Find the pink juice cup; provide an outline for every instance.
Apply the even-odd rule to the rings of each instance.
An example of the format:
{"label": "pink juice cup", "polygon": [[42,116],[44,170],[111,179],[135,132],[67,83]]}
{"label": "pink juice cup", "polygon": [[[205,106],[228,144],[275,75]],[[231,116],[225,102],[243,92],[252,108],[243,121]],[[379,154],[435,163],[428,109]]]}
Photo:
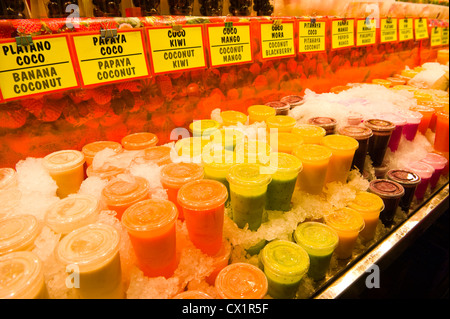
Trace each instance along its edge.
{"label": "pink juice cup", "polygon": [[408,164],[407,169],[408,169],[412,171],[421,177],[421,181],[417,187],[415,194],[416,199],[419,200],[423,199],[429,185],[430,184],[430,180],[435,170],[432,166],[423,162],[417,161]]}
{"label": "pink juice cup", "polygon": [[438,154],[434,153],[428,153],[425,158],[420,161],[421,162],[428,164],[434,168],[435,170],[430,179],[430,188],[433,189],[435,188],[442,173],[448,162],[446,158]]}
{"label": "pink juice cup", "polygon": [[407,122],[403,129],[403,134],[406,139],[410,141],[414,140],[414,139],[416,135],[423,116],[422,114],[418,112],[402,110],[398,113],[402,116],[405,117]]}
{"label": "pink juice cup", "polygon": [[385,112],[387,113],[381,113],[377,118],[385,120],[392,122],[395,126],[395,128],[392,133],[389,142],[388,147],[392,150],[390,151],[395,152],[398,148],[402,134],[404,128],[407,122],[405,118],[395,113]]}

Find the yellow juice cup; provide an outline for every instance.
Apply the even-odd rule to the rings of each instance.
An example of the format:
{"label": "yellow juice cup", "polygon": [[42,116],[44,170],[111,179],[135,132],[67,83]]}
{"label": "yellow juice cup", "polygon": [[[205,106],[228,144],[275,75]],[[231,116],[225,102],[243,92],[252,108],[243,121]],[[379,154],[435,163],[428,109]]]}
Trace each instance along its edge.
{"label": "yellow juice cup", "polygon": [[[270,134],[269,139],[269,143],[273,151],[277,152],[281,152],[289,154],[292,154],[293,149],[303,144],[304,142],[303,138],[302,138],[301,134],[297,133],[289,132],[279,132]],[[277,142],[277,148],[272,144]]]}
{"label": "yellow juice cup", "polygon": [[34,253],[22,251],[24,252],[13,252],[0,257],[0,299],[49,299],[47,288],[44,279],[44,271],[42,263],[38,257]]}
{"label": "yellow juice cup", "polygon": [[[286,115],[275,115],[277,116],[273,116],[266,119],[267,128],[269,133],[282,132],[291,132],[295,125],[296,125],[296,121],[293,117]],[[273,130],[273,129],[277,129],[278,131]]]}
{"label": "yellow juice cup", "polygon": [[211,135],[214,131],[219,129],[222,125],[217,121],[210,119],[205,119],[203,120],[199,120],[195,121],[189,125],[189,130],[193,135],[195,137],[206,137]]}
{"label": "yellow juice cup", "polygon": [[402,70],[400,74],[401,76],[406,77],[411,79],[412,78],[416,76],[419,72],[414,70],[409,69],[407,70]]}
{"label": "yellow juice cup", "polygon": [[312,144],[304,144],[294,149],[293,155],[299,158],[303,165],[303,169],[299,174],[298,180],[297,184],[300,190],[313,194],[321,194],[325,181],[330,160],[332,156],[331,150],[325,146]]}
{"label": "yellow juice cup", "polygon": [[351,257],[357,239],[359,234],[364,228],[364,220],[360,213],[350,208],[346,207],[325,216],[325,220],[326,224],[332,228],[338,233],[339,239],[339,243],[335,251],[336,257],[339,259],[346,259]]}
{"label": "yellow juice cup", "polygon": [[252,124],[256,122],[263,122],[268,118],[276,115],[276,110],[273,108],[269,106],[265,105],[253,105],[249,107],[248,106],[247,113],[248,111],[249,124]]}
{"label": "yellow juice cup", "polygon": [[381,85],[387,88],[389,88],[392,84],[392,82],[388,80],[382,79],[373,79],[372,82],[374,84]]}
{"label": "yellow juice cup", "polygon": [[235,155],[235,163],[248,163],[255,164],[267,165],[270,159],[270,155],[272,151],[270,144],[264,141],[260,140],[247,140],[247,141],[236,146],[234,151]]}
{"label": "yellow juice cup", "polygon": [[57,194],[60,198],[64,198],[70,194],[77,193],[84,179],[84,168],[83,166],[85,162],[84,154],[82,152],[74,150],[62,150],[50,154],[44,157],[43,161],[43,165],[56,183],[58,187]]}
{"label": "yellow juice cup", "polygon": [[411,92],[415,92],[418,88],[413,86],[407,85],[396,85],[391,88],[391,89],[396,90],[405,90]]}
{"label": "yellow juice cup", "polygon": [[223,121],[222,126],[235,126],[239,123],[244,124],[247,122],[247,115],[241,112],[237,111],[230,110],[228,111],[224,111],[220,113],[222,120]]}
{"label": "yellow juice cup", "polygon": [[12,189],[16,189],[18,185],[17,173],[16,172],[13,168],[0,168],[0,192],[6,190]]}
{"label": "yellow juice cup", "polygon": [[125,150],[142,150],[149,147],[156,146],[159,141],[158,137],[155,134],[147,132],[139,132],[137,133],[129,134],[122,139],[121,142],[122,145]]}
{"label": "yellow juice cup", "polygon": [[335,182],[336,181],[345,184],[347,180],[348,173],[349,173],[354,156],[355,152],[358,148],[359,144],[357,140],[351,137],[343,135],[326,135],[322,140],[322,144],[330,149],[332,153],[329,163],[326,176],[325,183]]}
{"label": "yellow juice cup", "polygon": [[202,137],[190,137],[188,138],[183,138],[179,140],[175,143],[175,149],[179,156],[184,156],[182,157],[190,158],[190,160],[195,162],[200,159],[203,149],[210,141],[209,137],[204,138]]}
{"label": "yellow juice cup", "polygon": [[358,193],[353,201],[349,203],[348,207],[360,213],[364,220],[365,225],[363,229],[360,233],[361,238],[367,241],[371,240],[374,238],[379,218],[380,213],[384,208],[384,202],[378,195],[371,193],[362,191]]}
{"label": "yellow juice cup", "polygon": [[35,247],[34,243],[41,230],[41,226],[36,217],[32,215],[17,215],[8,217],[0,221],[0,256],[11,252],[20,251],[30,251]]}
{"label": "yellow juice cup", "polygon": [[153,146],[155,147],[150,147],[142,151],[142,153],[136,156],[133,160],[133,164],[146,164],[153,163],[159,166],[163,166],[172,162],[171,157],[171,148],[166,146]]}
{"label": "yellow juice cup", "polygon": [[230,128],[223,128],[213,132],[210,136],[211,144],[215,147],[220,146],[225,149],[233,151],[235,149],[236,145],[244,143],[245,137],[244,133],[238,129]]}
{"label": "yellow juice cup", "polygon": [[320,144],[322,139],[326,134],[326,130],[323,128],[317,125],[307,124],[302,124],[298,125],[292,129],[292,133],[299,134],[303,139],[304,144]]}
{"label": "yellow juice cup", "polygon": [[66,284],[72,276],[76,296],[82,299],[123,299],[125,295],[122,283],[122,277],[120,257],[119,252],[120,240],[120,236],[118,232],[113,226],[98,223],[84,226],[73,231],[61,239],[56,249],[56,258],[61,264],[65,266],[69,276],[66,280]]}
{"label": "yellow juice cup", "polygon": [[97,141],[84,145],[82,149],[82,153],[84,154],[87,166],[91,165],[94,158],[97,153],[107,148],[111,149],[116,153],[120,153],[123,149],[121,144],[117,142],[111,141]]}

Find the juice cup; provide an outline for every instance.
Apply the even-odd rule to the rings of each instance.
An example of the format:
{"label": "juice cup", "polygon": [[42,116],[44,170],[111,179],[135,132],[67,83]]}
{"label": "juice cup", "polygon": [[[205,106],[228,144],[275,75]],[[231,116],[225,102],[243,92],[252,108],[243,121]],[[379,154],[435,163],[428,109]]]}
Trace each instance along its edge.
{"label": "juice cup", "polygon": [[222,241],[224,210],[224,205],[228,196],[227,188],[221,183],[214,180],[203,179],[190,182],[182,186],[178,193],[178,204],[182,207],[188,233],[191,242],[204,253],[212,256],[218,253],[222,245]]}
{"label": "juice cup", "polygon": [[304,103],[303,98],[302,96],[294,95],[287,95],[289,96],[285,96],[279,100],[282,102],[284,102],[289,104],[291,110],[296,107],[301,105]]}
{"label": "juice cup", "polygon": [[295,242],[303,248],[309,254],[310,264],[308,272],[308,276],[317,281],[324,278],[329,268],[332,255],[339,242],[339,238],[337,232],[330,227],[322,223],[314,222],[304,222],[299,224],[294,233]]}
{"label": "juice cup", "polygon": [[355,199],[350,203],[349,203],[348,207],[360,213],[364,220],[365,227],[361,230],[360,235],[365,241],[369,241],[373,239],[375,235],[376,229],[381,211],[383,211],[384,207],[384,202],[378,195],[371,193],[362,191],[357,193]]}
{"label": "juice cup", "polygon": [[269,106],[265,105],[253,105],[249,107],[248,106],[247,113],[248,111],[249,124],[252,124],[256,122],[263,122],[268,118],[276,115],[276,110],[273,108]]}
{"label": "juice cup", "polygon": [[190,291],[185,291],[176,295],[171,299],[213,299],[212,297],[204,292],[197,290],[188,290]]}
{"label": "juice cup", "polygon": [[137,203],[129,207],[124,213],[122,220],[122,224],[127,231],[136,255],[139,267],[143,272],[145,276],[152,277],[163,276],[167,278],[171,277],[177,267],[176,248],[176,223],[178,212],[176,207],[172,202],[162,199],[149,199]]}
{"label": "juice cup", "polygon": [[344,85],[338,85],[340,86],[335,86],[330,89],[330,93],[339,94],[339,93],[347,90],[351,88],[350,86]]}
{"label": "juice cup", "polygon": [[385,87],[388,88],[392,86],[392,82],[387,79],[373,79],[372,82],[374,84],[380,85]]}
{"label": "juice cup", "polygon": [[399,203],[405,192],[403,186],[396,182],[390,180],[382,179],[377,179],[370,182],[369,187],[369,192],[373,193],[377,195],[383,200],[384,204],[384,210],[380,214],[380,219],[385,226],[388,227],[392,226],[394,219]]}
{"label": "juice cup", "polygon": [[385,179],[387,173],[389,169],[388,165],[387,165],[383,163],[381,166],[375,167],[374,168],[375,178],[378,179]]}
{"label": "juice cup", "polygon": [[13,252],[0,257],[0,299],[49,299],[47,288],[44,279],[44,269],[41,261],[34,253],[24,251],[22,252]]}
{"label": "juice cup", "polygon": [[[204,178],[218,181],[225,185],[229,194],[229,184],[226,178],[229,170],[235,163],[235,157],[234,152],[226,149],[214,149],[208,146],[204,148],[202,155],[202,163],[204,171]],[[228,197],[227,201],[230,199]]]}
{"label": "juice cup", "polygon": [[201,154],[203,149],[210,141],[209,137],[191,137],[187,138],[183,138],[179,140],[175,143],[175,149],[179,156],[188,157],[190,162],[196,162],[201,160]]}
{"label": "juice cup", "polygon": [[74,150],[62,150],[50,154],[44,157],[43,161],[43,165],[49,173],[58,186],[57,193],[58,197],[63,198],[73,193],[77,193],[84,179],[84,170],[83,166],[85,162],[84,156],[82,152]]}
{"label": "juice cup", "polygon": [[406,124],[403,128],[402,132],[405,138],[410,141],[414,140],[414,139],[416,135],[423,116],[420,112],[417,112],[409,110],[401,110],[403,111],[399,111],[399,113],[402,117],[406,118],[407,123]]}
{"label": "juice cup", "polygon": [[312,144],[304,144],[293,150],[293,155],[299,158],[302,163],[303,167],[302,171],[299,173],[298,184],[300,190],[313,194],[321,194],[327,174],[328,167],[332,154],[331,150],[325,146]]}
{"label": "juice cup", "polygon": [[91,165],[94,158],[97,153],[107,148],[112,149],[114,152],[119,153],[123,150],[122,146],[120,143],[112,141],[97,141],[85,145],[83,146],[82,151],[85,157],[86,165],[89,166]]}
{"label": "juice cup", "polygon": [[231,255],[231,245],[225,238],[224,240],[223,238],[221,247],[219,251],[213,256],[212,255],[213,260],[213,264],[212,266],[214,270],[212,272],[205,280],[209,285],[214,286],[215,281],[219,272],[229,264],[229,260]]}
{"label": "juice cup", "polygon": [[351,137],[343,135],[333,135],[326,135],[322,140],[322,144],[330,149],[332,153],[328,166],[326,178],[324,183],[336,182],[334,181],[340,182],[344,184],[346,183],[348,174],[351,168],[355,152],[358,148],[359,145],[357,140]]}
{"label": "juice cup", "polygon": [[300,135],[303,139],[304,144],[320,144],[322,139],[326,134],[326,130],[320,126],[316,125],[308,124],[301,124],[299,125],[298,125],[292,129],[292,133],[296,133]]}
{"label": "juice cup", "polygon": [[445,152],[449,152],[449,113],[443,112],[437,112],[436,117],[437,117],[436,122],[434,148],[436,151]]}
{"label": "juice cup", "polygon": [[276,111],[276,115],[288,115],[288,113],[291,108],[289,103],[285,101],[270,101],[272,102],[267,102],[265,105],[270,107],[274,109]]}
{"label": "juice cup", "polygon": [[149,194],[149,185],[146,179],[141,177],[129,175],[125,175],[124,178],[117,177],[112,179],[102,190],[102,198],[106,204],[109,210],[113,210],[117,213],[116,217],[120,220],[125,210],[133,204],[148,198]]}
{"label": "juice cup", "polygon": [[257,230],[261,225],[266,202],[266,197],[267,187],[271,180],[271,176],[266,174],[262,174],[261,171],[262,166],[257,164],[242,163],[232,166],[227,176],[230,187],[230,199],[234,222],[236,223],[238,227],[243,228],[248,224],[248,228],[253,231]]}
{"label": "juice cup", "polygon": [[414,95],[414,96],[418,102],[428,101],[432,101],[433,100],[433,96],[424,90],[417,88],[414,91],[413,89]]}
{"label": "juice cup", "polygon": [[117,175],[126,173],[127,168],[123,167],[119,167],[112,165],[107,165],[109,164],[100,167],[96,167],[93,165],[88,166],[86,170],[86,175],[89,177],[98,177],[100,178],[108,181],[112,179],[117,176]]}
{"label": "juice cup", "polygon": [[443,171],[448,163],[448,161],[445,157],[435,153],[429,153],[420,161],[432,166],[435,170],[433,174],[430,179],[430,188],[433,189],[436,187],[440,177],[441,177]]}
{"label": "juice cup", "polygon": [[[269,138],[269,142],[271,146],[273,151],[286,153],[288,154],[292,154],[293,149],[303,144],[303,139],[301,135],[297,133],[281,132],[277,132],[279,133],[274,133],[270,134]],[[277,147],[277,149],[272,145],[273,141],[277,141],[278,142]]]}
{"label": "juice cup", "polygon": [[183,211],[177,200],[178,194],[179,189],[184,185],[189,182],[202,179],[204,176],[204,172],[202,166],[198,164],[194,163],[170,163],[163,167],[160,174],[161,182],[163,188],[167,190],[168,199],[175,204],[178,210],[178,218],[182,220],[184,219]]}
{"label": "juice cup", "polygon": [[400,74],[404,77],[410,78],[411,79],[416,76],[419,72],[414,70],[408,69],[404,70],[402,70]]}
{"label": "juice cup", "polygon": [[228,111],[224,111],[220,113],[222,120],[223,121],[222,126],[235,126],[239,124],[237,123],[245,124],[247,121],[247,115],[241,112],[237,111],[230,110]]}
{"label": "juice cup", "polygon": [[273,171],[272,180],[268,186],[267,191],[266,206],[266,210],[289,211],[291,208],[291,201],[298,176],[302,169],[302,162],[295,156],[290,154],[274,152],[270,156],[271,158],[269,168]]}
{"label": "juice cup", "polygon": [[223,299],[261,299],[266,295],[268,288],[268,281],[263,271],[256,266],[246,263],[241,263],[237,262],[229,265],[223,268],[219,273],[215,281],[215,287],[220,298]]}
{"label": "juice cup", "polygon": [[76,275],[79,279],[79,286],[73,287],[78,298],[83,299],[123,299],[125,295],[122,283],[122,275],[119,251],[120,243],[120,236],[117,230],[113,226],[97,223],[84,226],[73,231],[61,239],[56,249],[56,258],[60,263],[66,267],[66,271],[72,271],[71,276]]}
{"label": "juice cup", "polygon": [[16,189],[18,185],[18,183],[17,172],[12,168],[0,168],[0,192],[5,190]]}
{"label": "juice cup", "polygon": [[405,167],[409,170],[410,170],[420,176],[421,180],[415,191],[415,196],[417,200],[421,200],[423,199],[426,192],[430,183],[430,180],[435,171],[435,169],[430,165],[423,162],[417,161],[415,162],[410,163]]}
{"label": "juice cup", "polygon": [[336,126],[337,126],[337,122],[334,118],[328,117],[312,117],[314,118],[310,118],[307,122],[309,124],[316,125],[321,127],[326,130],[326,135],[335,134]]}
{"label": "juice cup", "polygon": [[418,112],[422,114],[422,118],[420,122],[418,127],[418,131],[424,135],[425,135],[426,132],[430,124],[431,120],[432,117],[435,112],[434,108],[432,108],[432,102],[427,102],[424,104],[428,104],[428,106],[423,104],[418,105],[410,108],[411,111]]}
{"label": "juice cup", "polygon": [[444,111],[444,106],[438,103],[433,102],[433,108],[435,111],[431,118],[429,125],[429,129],[433,132],[437,131],[436,130],[437,118],[437,114],[440,112]]}
{"label": "juice cup", "polygon": [[124,137],[121,141],[122,146],[126,150],[142,150],[149,147],[156,146],[159,141],[158,137],[155,134],[147,132],[138,132],[140,133],[136,133],[130,134]]}
{"label": "juice cup", "polygon": [[40,224],[35,216],[31,215],[25,215],[10,216],[0,221],[0,256],[11,252],[20,251],[31,251],[34,247],[34,242],[38,236],[41,230]]}
{"label": "juice cup", "polygon": [[401,198],[399,204],[402,210],[408,213],[416,190],[418,185],[420,184],[421,180],[420,176],[409,170],[397,169],[387,171],[386,178],[397,183],[403,186],[404,190],[404,194]]}
{"label": "juice cup", "polygon": [[395,152],[398,148],[400,142],[404,127],[405,127],[407,122],[405,118],[396,113],[386,112],[387,113],[382,113],[377,116],[377,118],[385,120],[390,122],[394,124],[395,128],[392,132],[390,138],[388,146],[392,152]]}
{"label": "juice cup", "polygon": [[360,213],[350,208],[346,207],[325,216],[325,220],[326,224],[336,231],[339,237],[339,242],[335,250],[335,254],[338,259],[347,259],[351,257],[353,252],[354,247],[359,234],[363,229],[365,225],[364,220]]}
{"label": "juice cup", "polygon": [[310,260],[307,252],[299,245],[289,241],[283,240],[274,240],[265,246],[260,253],[259,258],[261,264],[264,272],[268,280],[268,294],[275,299],[286,299],[295,297],[297,291],[301,280],[308,271],[310,266]]}
{"label": "juice cup", "polygon": [[391,87],[393,87],[399,85],[405,85],[406,83],[407,82],[403,79],[395,77],[389,77],[385,80],[387,80],[391,82]]}
{"label": "juice cup", "polygon": [[220,146],[225,149],[233,151],[238,144],[244,143],[245,137],[244,133],[240,130],[228,127],[229,128],[223,128],[219,130],[214,131],[210,136],[211,144],[215,147]]}
{"label": "juice cup", "polygon": [[359,125],[363,122],[363,118],[362,114],[357,112],[351,111],[350,111],[348,116],[347,117],[347,121],[348,125],[355,126]]}
{"label": "juice cup", "polygon": [[[413,86],[407,85],[397,85],[392,87],[393,90],[405,90],[409,92],[414,92],[418,90],[419,89]],[[409,80],[409,78],[403,77],[399,77],[399,78],[404,80],[407,81]]]}
{"label": "juice cup", "polygon": [[21,192],[16,189],[8,189],[6,190],[1,190],[0,193],[0,221],[1,221],[7,218],[11,215],[15,213],[16,208],[19,206],[21,199]]}
{"label": "juice cup", "polygon": [[236,146],[234,153],[235,153],[235,159],[236,163],[248,163],[255,164],[267,165],[270,159],[270,155],[272,151],[270,144],[264,141],[260,140],[248,140]]}
{"label": "juice cup", "polygon": [[159,166],[163,166],[172,162],[171,158],[171,154],[172,148],[165,146],[153,146],[155,147],[150,147],[146,149],[142,150],[142,153],[136,156],[133,160],[133,164],[146,164],[153,163]]}
{"label": "juice cup", "polygon": [[45,216],[45,224],[49,227],[56,233],[65,235],[76,229],[89,224],[94,223],[97,219],[100,209],[100,205],[98,200],[96,197],[89,195],[77,194],[73,194],[51,205],[48,209]]}
{"label": "juice cup", "polygon": [[[268,127],[268,132],[272,133],[277,132],[291,132],[295,125],[296,125],[296,121],[293,117],[286,115],[276,115],[266,119],[267,129]],[[279,131],[274,131],[273,129],[277,129]]]}
{"label": "juice cup", "polygon": [[189,125],[189,130],[195,138],[196,137],[206,137],[211,135],[214,131],[219,129],[222,125],[217,121],[210,119],[205,119],[203,120],[199,120],[195,121]]}
{"label": "juice cup", "polygon": [[394,129],[395,129],[395,125],[391,122],[379,119],[369,119],[364,121],[364,125],[372,130],[373,134],[369,141],[368,153],[375,167],[381,166],[385,156],[391,135]]}
{"label": "juice cup", "polygon": [[351,164],[351,168],[355,167],[359,170],[361,174],[363,174],[366,157],[368,151],[369,141],[370,138],[373,134],[371,129],[367,127],[359,126],[346,126],[339,129],[339,134],[347,136],[355,139],[358,143],[358,147],[355,152],[352,163]]}

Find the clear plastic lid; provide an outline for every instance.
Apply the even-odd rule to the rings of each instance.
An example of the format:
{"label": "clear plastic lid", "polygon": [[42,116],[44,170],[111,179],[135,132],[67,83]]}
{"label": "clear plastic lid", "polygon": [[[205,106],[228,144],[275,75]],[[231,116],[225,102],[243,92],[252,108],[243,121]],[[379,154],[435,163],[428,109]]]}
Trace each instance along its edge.
{"label": "clear plastic lid", "polygon": [[13,252],[0,257],[0,299],[33,299],[38,298],[45,284],[44,281],[43,266],[41,261],[34,253],[26,251],[22,251],[18,252]]}
{"label": "clear plastic lid", "polygon": [[265,103],[265,105],[270,107],[276,110],[277,112],[290,110],[290,103],[289,103],[286,101],[273,101]]}
{"label": "clear plastic lid", "polygon": [[242,164],[237,164],[231,167],[227,175],[227,179],[230,184],[232,183],[237,185],[251,187],[264,186],[269,184],[272,179],[271,175],[267,174],[262,174],[261,171],[262,166],[258,164],[240,163]]}
{"label": "clear plastic lid", "polygon": [[370,128],[361,126],[346,126],[339,129],[339,134],[351,137],[357,140],[365,140],[371,137],[373,134],[372,130]]}
{"label": "clear plastic lid", "polygon": [[447,165],[448,161],[445,157],[436,153],[428,153],[421,161],[432,166],[436,169],[443,169]]}
{"label": "clear plastic lid", "polygon": [[395,124],[387,120],[379,119],[369,119],[364,121],[364,125],[369,128],[374,132],[391,132],[396,128]]}
{"label": "clear plastic lid", "polygon": [[50,154],[44,157],[43,161],[43,165],[47,170],[51,172],[58,171],[63,171],[72,169],[84,164],[85,160],[84,155],[82,152],[74,150],[62,150]]}
{"label": "clear plastic lid", "polygon": [[119,252],[120,240],[120,235],[114,227],[106,224],[97,223],[84,226],[73,231],[61,239],[56,249],[56,254],[57,258],[62,264],[67,265],[74,264],[78,266],[81,272],[89,272],[101,268],[112,260]]}
{"label": "clear plastic lid", "polygon": [[76,194],[72,194],[50,206],[46,213],[45,220],[46,223],[55,233],[66,234],[77,228],[96,222],[100,207],[99,200],[95,197],[90,195]]}
{"label": "clear plastic lid", "polygon": [[302,145],[304,142],[303,138],[300,134],[296,133],[286,132],[279,132],[275,134],[271,134],[269,137],[269,142],[271,146],[273,151],[276,151],[274,146],[272,143],[272,139],[276,139],[274,140],[277,141],[278,145],[278,151],[281,152],[286,152],[291,153],[295,147]]}
{"label": "clear plastic lid", "polygon": [[154,163],[160,166],[167,164],[171,162],[171,154],[172,148],[165,146],[153,146],[155,147],[150,147],[142,151],[142,153],[138,155],[133,159],[133,163],[138,164]]}
{"label": "clear plastic lid", "polygon": [[433,102],[426,102],[422,103],[417,105],[418,106],[413,106],[409,108],[410,110],[415,112],[419,112],[423,115],[424,114],[431,114],[435,113],[434,104]]}
{"label": "clear plastic lid", "polygon": [[237,123],[240,123],[245,124],[247,120],[247,115],[241,112],[237,111],[230,110],[228,111],[224,111],[220,113],[223,122],[223,126],[237,125]]}
{"label": "clear plastic lid", "polygon": [[293,154],[299,158],[303,164],[306,162],[311,163],[309,162],[329,161],[332,155],[332,153],[329,148],[322,145],[310,144],[304,144],[294,149]]}
{"label": "clear plastic lid", "polygon": [[16,187],[18,184],[17,175],[16,171],[12,168],[0,168],[0,191]]}
{"label": "clear plastic lid", "polygon": [[227,188],[221,183],[214,180],[203,179],[201,180],[193,181],[186,184],[181,187],[178,193],[178,203],[184,208],[191,210],[196,210],[201,211],[214,209],[224,204],[228,197]]}
{"label": "clear plastic lid", "polygon": [[403,110],[399,111],[399,114],[406,119],[407,123],[414,124],[418,124],[420,123],[423,116],[420,112],[417,112],[409,110]]}
{"label": "clear plastic lid", "polygon": [[336,119],[329,117],[313,117],[308,120],[308,124],[317,125],[325,129],[325,130],[333,128],[337,125],[337,123]]}
{"label": "clear plastic lid", "polygon": [[383,198],[389,199],[390,198],[398,198],[403,196],[404,194],[404,190],[403,186],[396,182],[390,180],[382,179],[377,179],[372,181],[371,181],[369,185],[369,191]]}
{"label": "clear plastic lid", "polygon": [[379,113],[377,116],[377,118],[391,122],[395,125],[398,126],[402,126],[406,124],[407,122],[406,118],[402,116],[398,113],[386,112],[382,112],[384,113]]}
{"label": "clear plastic lid", "polygon": [[112,141],[97,141],[84,145],[82,149],[82,153],[87,157],[93,158],[97,153],[107,148],[112,149],[114,152],[119,153],[123,150],[122,146],[120,143]]}
{"label": "clear plastic lid", "polygon": [[288,96],[282,97],[280,101],[283,102],[285,102],[289,104],[291,109],[294,107],[298,106],[302,104],[303,104],[303,98],[302,96],[294,95],[290,95]]}
{"label": "clear plastic lid", "polygon": [[295,126],[296,122],[296,121],[293,117],[286,115],[276,115],[270,117],[266,119],[266,123],[268,128],[276,128],[280,131],[291,131],[294,126]]}
{"label": "clear plastic lid", "polygon": [[406,81],[403,79],[395,77],[388,77],[387,80],[391,82],[391,86],[404,85],[406,84]]}
{"label": "clear plastic lid", "polygon": [[114,178],[104,187],[102,191],[102,195],[107,205],[114,206],[119,206],[128,204],[136,201],[140,199],[144,199],[148,195],[149,189],[149,184],[146,179],[138,176],[128,175],[124,174]]}
{"label": "clear plastic lid", "polygon": [[273,178],[285,178],[287,179],[296,178],[301,171],[303,167],[301,162],[298,157],[290,154],[279,152],[274,152],[270,154],[270,159],[269,168],[271,168],[273,172]]}
{"label": "clear plastic lid", "polygon": [[28,250],[33,247],[35,240],[39,234],[41,229],[40,225],[36,217],[32,215],[18,215],[12,216],[0,221],[0,255],[15,251]]}
{"label": "clear plastic lid", "polygon": [[152,146],[156,146],[156,145],[159,141],[158,137],[155,134],[147,132],[138,132],[140,133],[135,133],[125,136],[121,141],[121,143],[124,149],[129,150],[141,150]]}
{"label": "clear plastic lid", "polygon": [[381,212],[384,208],[384,203],[382,199],[378,195],[368,192],[363,191],[357,193],[354,200],[350,202],[348,206],[353,209],[359,212]]}
{"label": "clear plastic lid", "polygon": [[94,168],[94,165],[91,165],[87,167],[86,171],[86,175],[89,177],[98,177],[102,179],[109,180],[118,175],[121,174],[125,173],[127,169],[123,167],[109,166],[105,166]]}
{"label": "clear plastic lid", "polygon": [[365,224],[362,215],[353,209],[346,207],[338,210],[325,216],[325,223],[334,229],[339,231],[360,232],[364,228]]}
{"label": "clear plastic lid", "polygon": [[215,283],[215,286],[221,299],[261,299],[266,295],[268,288],[268,281],[263,271],[256,266],[246,263],[233,263],[222,269],[217,276]]}
{"label": "clear plastic lid", "polygon": [[213,132],[221,127],[221,124],[217,121],[210,119],[207,119],[203,120],[199,120],[195,121],[189,125],[189,129],[193,136],[210,136]]}
{"label": "clear plastic lid", "polygon": [[326,135],[326,130],[320,126],[311,124],[300,124],[298,125],[292,129],[292,133],[297,133],[301,135],[304,139],[306,143],[308,138],[313,138],[322,137]]}
{"label": "clear plastic lid", "polygon": [[211,296],[204,292],[199,290],[189,290],[178,294],[171,299],[213,299]]}
{"label": "clear plastic lid", "polygon": [[421,180],[420,176],[413,172],[409,170],[397,169],[392,169],[387,172],[387,177],[388,179],[396,182],[404,186],[413,186],[418,185],[421,181]]}
{"label": "clear plastic lid", "polygon": [[258,122],[262,122],[267,118],[271,116],[275,116],[277,111],[273,108],[267,105],[251,105],[253,106],[248,107],[247,111],[249,115],[253,120]]}
{"label": "clear plastic lid", "polygon": [[308,250],[319,251],[331,251],[335,249],[339,242],[339,238],[337,233],[330,227],[322,223],[316,222],[304,222],[298,225],[294,233],[294,238],[297,244]]}
{"label": "clear plastic lid", "polygon": [[202,179],[204,175],[203,167],[201,165],[194,163],[171,163],[164,166],[161,170],[161,182],[167,186],[173,188],[179,188],[188,182],[195,180]]}
{"label": "clear plastic lid", "polygon": [[323,145],[329,148],[333,151],[354,151],[359,148],[359,144],[357,140],[349,136],[332,134],[324,137],[323,137],[322,141],[322,145]]}
{"label": "clear plastic lid", "polygon": [[[405,90],[409,92],[414,92],[418,89],[417,88],[409,85],[396,85],[391,88],[394,90]],[[405,79],[404,77],[400,77],[400,79]]]}
{"label": "clear plastic lid", "polygon": [[434,167],[426,163],[418,161],[416,161],[408,164],[406,168],[413,171],[414,173],[418,174],[421,178],[422,179],[427,179],[431,177],[435,170]]}

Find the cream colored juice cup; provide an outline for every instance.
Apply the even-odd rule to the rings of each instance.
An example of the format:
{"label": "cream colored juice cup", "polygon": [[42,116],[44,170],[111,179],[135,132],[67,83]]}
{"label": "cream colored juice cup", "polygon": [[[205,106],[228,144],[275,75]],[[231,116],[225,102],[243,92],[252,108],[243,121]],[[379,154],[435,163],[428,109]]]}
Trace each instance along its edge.
{"label": "cream colored juice cup", "polygon": [[0,255],[3,255],[7,253],[18,251],[31,251],[34,247],[34,242],[38,236],[41,230],[41,226],[35,216],[31,215],[17,215],[8,217],[0,221]]}

